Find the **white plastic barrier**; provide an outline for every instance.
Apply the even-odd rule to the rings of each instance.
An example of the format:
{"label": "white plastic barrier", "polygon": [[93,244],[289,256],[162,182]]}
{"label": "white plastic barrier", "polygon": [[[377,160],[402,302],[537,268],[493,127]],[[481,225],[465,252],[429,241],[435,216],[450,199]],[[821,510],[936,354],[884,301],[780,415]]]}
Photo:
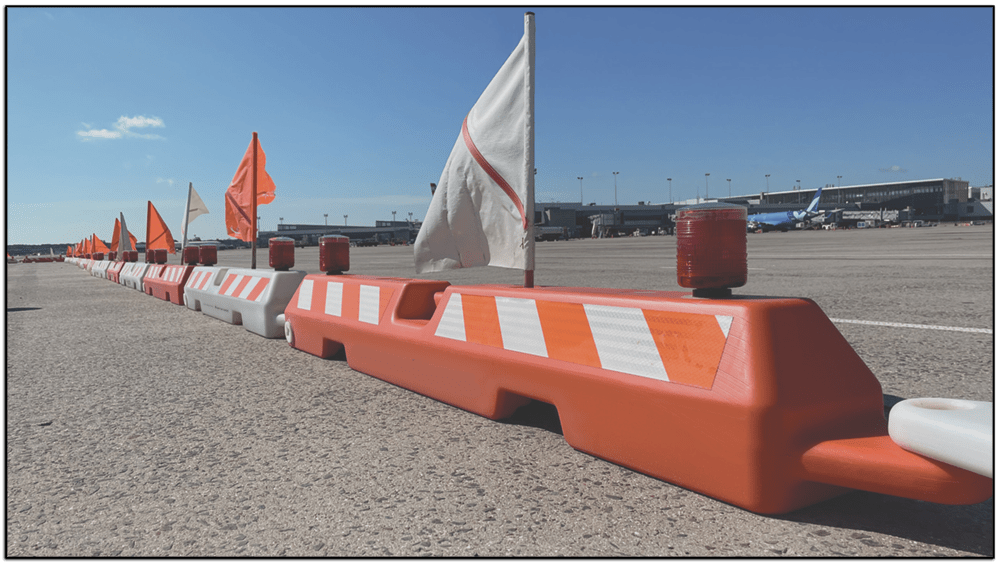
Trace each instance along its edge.
{"label": "white plastic barrier", "polygon": [[307,273],[300,271],[276,271],[268,269],[253,269],[199,266],[192,271],[184,290],[184,303],[189,308],[232,324],[242,324],[247,330],[268,338],[284,337],[284,310]]}
{"label": "white plastic barrier", "polygon": [[893,406],[888,419],[888,432],[893,441],[904,449],[988,477],[993,477],[993,402],[935,398],[906,399]]}
{"label": "white plastic barrier", "polygon": [[127,287],[141,291],[145,291],[142,282],[150,263],[139,262],[127,263],[119,275],[119,283]]}
{"label": "white plastic barrier", "polygon": [[96,261],[93,266],[90,270],[92,276],[103,278],[108,278],[106,273],[107,269],[111,264],[111,260],[102,260],[100,261]]}

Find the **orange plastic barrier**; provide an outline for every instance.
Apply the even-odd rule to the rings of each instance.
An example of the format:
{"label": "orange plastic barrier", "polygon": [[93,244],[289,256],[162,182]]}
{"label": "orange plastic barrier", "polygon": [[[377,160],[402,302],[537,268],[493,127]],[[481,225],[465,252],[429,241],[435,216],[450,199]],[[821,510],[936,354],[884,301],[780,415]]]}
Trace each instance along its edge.
{"label": "orange plastic barrier", "polygon": [[784,513],[857,489],[941,503],[974,504],[992,496],[992,480],[900,449],[888,438],[881,387],[875,377],[817,305],[809,299],[767,298],[696,299],[685,293],[610,289],[497,286],[451,286],[448,282],[358,276],[313,274],[306,276],[285,311],[286,337],[293,347],[326,358],[344,349],[351,368],[494,420],[505,418],[533,398],[556,406],[566,441],[574,448],[758,513]]}
{"label": "orange plastic barrier", "polygon": [[108,279],[116,283],[120,283],[119,280],[120,274],[126,262],[122,261],[118,262],[113,262],[108,268],[106,274]]}
{"label": "orange plastic barrier", "polygon": [[183,288],[195,266],[191,265],[175,265],[155,264],[150,266],[142,280],[143,290],[146,294],[183,306]]}

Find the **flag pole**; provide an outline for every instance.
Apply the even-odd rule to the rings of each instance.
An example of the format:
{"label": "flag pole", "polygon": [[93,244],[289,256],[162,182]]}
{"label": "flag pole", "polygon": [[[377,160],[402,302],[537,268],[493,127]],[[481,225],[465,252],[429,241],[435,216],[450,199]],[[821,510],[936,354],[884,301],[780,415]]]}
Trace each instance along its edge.
{"label": "flag pole", "polygon": [[526,267],[524,273],[524,288],[534,288],[534,261],[535,257],[534,212],[535,205],[534,188],[534,100],[535,78],[534,68],[535,60],[535,25],[533,12],[526,12],[524,17],[525,33],[527,40],[527,62],[525,72],[526,115],[524,136],[525,148],[525,168],[527,195],[525,204],[527,246]]}
{"label": "flag pole", "polygon": [[257,132],[253,132],[253,137],[252,142],[253,146],[252,157],[252,187],[251,216],[252,248],[252,259],[251,268],[256,269],[257,221],[257,153],[258,143]]}
{"label": "flag pole", "polygon": [[147,201],[147,215],[146,236],[146,240],[145,251],[148,256],[148,252],[149,253],[151,225],[151,212],[152,206],[151,201]]}
{"label": "flag pole", "polygon": [[188,227],[188,217],[190,213],[191,195],[193,187],[193,182],[189,182],[189,191],[187,197],[184,218],[182,226],[182,250],[187,247]]}

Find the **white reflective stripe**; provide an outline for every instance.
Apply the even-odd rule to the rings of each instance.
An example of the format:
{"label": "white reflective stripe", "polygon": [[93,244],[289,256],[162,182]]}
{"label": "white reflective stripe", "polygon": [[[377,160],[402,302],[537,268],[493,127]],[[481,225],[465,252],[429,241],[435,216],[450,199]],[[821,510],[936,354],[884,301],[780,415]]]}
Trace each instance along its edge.
{"label": "white reflective stripe", "polygon": [[450,296],[443,312],[438,326],[435,332],[435,336],[443,337],[461,341],[466,341],[466,335],[464,323],[464,315],[462,305],[462,298],[461,294],[453,293]]}
{"label": "white reflective stripe", "polygon": [[379,286],[360,285],[359,298],[359,321],[377,325],[379,321],[379,298],[380,290]]}
{"label": "white reflective stripe", "polygon": [[204,276],[201,282],[199,289],[205,289],[211,283],[212,279],[219,273],[210,271],[206,271],[206,276]]}
{"label": "white reflective stripe", "polygon": [[324,314],[341,317],[342,313],[343,282],[328,282],[327,286],[326,301],[324,310]]}
{"label": "white reflective stripe", "polygon": [[235,290],[243,279],[245,275],[237,274],[236,277],[223,295],[228,296],[232,296]]}
{"label": "white reflective stripe", "polygon": [[641,309],[584,304],[585,310],[601,363],[602,368],[660,380],[669,381],[660,356]]}
{"label": "white reflective stripe", "polygon": [[536,300],[498,296],[495,299],[503,346],[507,350],[531,354],[547,358],[547,350],[535,301]]}
{"label": "white reflective stripe", "polygon": [[257,284],[261,279],[261,277],[253,276],[244,288],[237,297],[245,300],[252,291]]}
{"label": "white reflective stripe", "polygon": [[718,323],[725,337],[728,338],[729,332],[731,327],[733,316],[715,315]]}
{"label": "white reflective stripe", "polygon": [[262,301],[267,293],[266,285],[269,283],[270,279],[268,278],[261,277],[265,286],[262,290],[253,301],[258,303]]}
{"label": "white reflective stripe", "polygon": [[305,279],[300,285],[297,305],[297,309],[309,311],[311,307],[313,284],[313,280],[309,279]]}

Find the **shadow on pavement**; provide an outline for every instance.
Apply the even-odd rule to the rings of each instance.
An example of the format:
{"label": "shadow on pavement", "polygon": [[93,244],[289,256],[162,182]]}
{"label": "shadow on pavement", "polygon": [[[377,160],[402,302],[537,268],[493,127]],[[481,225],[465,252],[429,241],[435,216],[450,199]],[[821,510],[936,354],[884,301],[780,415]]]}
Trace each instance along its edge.
{"label": "shadow on pavement", "polygon": [[[859,491],[783,515],[771,516],[776,519],[855,530],[851,537],[873,547],[882,547],[886,541],[865,538],[864,531],[893,536],[994,558],[994,498],[973,506],[951,506]],[[903,545],[886,548],[903,549]],[[924,554],[914,554],[914,556],[931,556]]]}
{"label": "shadow on pavement", "polygon": [[26,311],[38,310],[43,309],[38,307],[16,307],[12,308],[7,308],[7,313],[10,313]]}

